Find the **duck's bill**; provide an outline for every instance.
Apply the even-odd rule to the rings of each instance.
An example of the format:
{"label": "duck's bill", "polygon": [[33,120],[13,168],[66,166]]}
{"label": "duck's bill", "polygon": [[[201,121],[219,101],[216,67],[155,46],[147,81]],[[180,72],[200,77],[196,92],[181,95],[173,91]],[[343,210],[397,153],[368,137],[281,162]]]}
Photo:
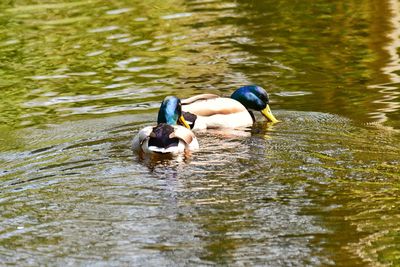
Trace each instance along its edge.
{"label": "duck's bill", "polygon": [[189,129],[190,129],[190,127],[186,120],[184,118],[182,114],[179,118],[179,122],[184,126]]}
{"label": "duck's bill", "polygon": [[270,109],[269,105],[267,105],[266,108],[261,111],[261,112],[268,121],[275,123],[279,122],[272,113]]}

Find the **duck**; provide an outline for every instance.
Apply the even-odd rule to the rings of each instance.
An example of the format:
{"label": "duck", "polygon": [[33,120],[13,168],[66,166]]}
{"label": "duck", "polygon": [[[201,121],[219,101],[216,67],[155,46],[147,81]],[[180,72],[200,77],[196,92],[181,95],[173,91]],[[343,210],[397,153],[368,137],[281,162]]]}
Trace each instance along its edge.
{"label": "duck", "polygon": [[[187,151],[197,150],[199,147],[198,140],[194,134],[190,129],[190,127],[182,115],[181,107],[182,107],[180,99],[174,96],[167,96],[162,102],[159,109],[156,126],[148,126],[140,130],[133,139],[132,144],[132,149],[135,151],[147,154],[178,154]],[[178,122],[183,125],[177,125]]]}
{"label": "duck", "polygon": [[265,89],[257,85],[249,85],[238,88],[230,97],[221,97],[214,94],[201,94],[186,99],[182,99],[182,114],[192,130],[212,128],[242,128],[252,126],[255,121],[255,117],[252,111],[260,111],[267,121],[273,123],[279,122],[272,113],[269,104],[269,96]]}

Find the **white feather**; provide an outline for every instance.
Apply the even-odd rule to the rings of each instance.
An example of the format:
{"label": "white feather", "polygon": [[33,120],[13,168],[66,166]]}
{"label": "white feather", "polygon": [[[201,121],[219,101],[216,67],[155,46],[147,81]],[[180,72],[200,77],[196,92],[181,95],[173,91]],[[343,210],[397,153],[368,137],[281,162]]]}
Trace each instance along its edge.
{"label": "white feather", "polygon": [[229,115],[222,114],[218,114],[210,116],[204,117],[206,116],[197,116],[197,118],[193,130],[200,130],[210,128],[239,128],[252,126],[253,120],[251,116],[247,110],[239,113],[227,114]]}
{"label": "white feather", "polygon": [[253,124],[253,120],[249,112],[241,103],[236,100],[229,98],[218,97],[218,98],[207,99],[205,100],[202,99],[182,106],[182,111],[189,112],[197,116],[193,129],[195,130],[199,129],[214,128],[238,128],[251,126]]}

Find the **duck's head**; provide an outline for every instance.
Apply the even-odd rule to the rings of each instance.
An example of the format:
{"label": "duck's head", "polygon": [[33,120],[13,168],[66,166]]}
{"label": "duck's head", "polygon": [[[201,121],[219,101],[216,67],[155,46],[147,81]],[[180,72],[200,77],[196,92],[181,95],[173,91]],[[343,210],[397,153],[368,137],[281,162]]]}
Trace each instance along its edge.
{"label": "duck's head", "polygon": [[267,92],[262,87],[255,85],[245,86],[241,87],[234,92],[230,97],[238,101],[249,110],[253,110],[260,111],[267,120],[274,123],[279,122],[272,113],[269,106],[269,98]]}
{"label": "duck's head", "polygon": [[190,129],[190,127],[182,115],[181,103],[180,99],[174,96],[167,96],[163,101],[161,104],[158,115],[157,122],[159,124],[161,123],[165,123],[171,125],[176,125],[178,121],[187,128]]}

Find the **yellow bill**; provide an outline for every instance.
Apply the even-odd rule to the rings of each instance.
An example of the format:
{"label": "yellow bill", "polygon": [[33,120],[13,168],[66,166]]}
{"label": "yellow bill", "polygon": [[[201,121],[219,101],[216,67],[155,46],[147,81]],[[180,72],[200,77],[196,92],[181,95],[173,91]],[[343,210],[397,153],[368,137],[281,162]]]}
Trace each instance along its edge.
{"label": "yellow bill", "polygon": [[190,129],[190,127],[186,120],[184,118],[182,114],[179,118],[179,122],[184,126],[189,129]]}
{"label": "yellow bill", "polygon": [[279,122],[272,113],[270,109],[269,105],[267,105],[266,108],[261,111],[262,114],[266,117],[268,121],[275,123]]}

